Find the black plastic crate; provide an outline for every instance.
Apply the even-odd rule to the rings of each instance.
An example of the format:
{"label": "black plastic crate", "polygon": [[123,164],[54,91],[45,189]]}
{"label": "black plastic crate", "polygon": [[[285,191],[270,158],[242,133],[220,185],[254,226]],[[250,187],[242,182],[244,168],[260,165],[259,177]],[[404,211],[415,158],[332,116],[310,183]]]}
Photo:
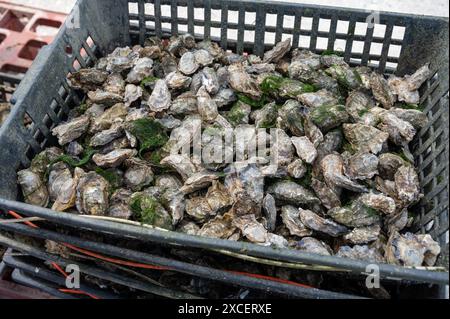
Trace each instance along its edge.
{"label": "black plastic crate", "polygon": [[[41,217],[53,223],[113,234],[124,238],[133,237],[143,241],[214,250],[223,250],[277,261],[332,267],[360,274],[366,271],[367,262],[288,250],[278,250],[253,244],[206,238],[87,218],[31,206],[16,201],[18,193],[16,170],[28,166],[31,159],[47,145],[52,144],[51,128],[64,119],[72,106],[79,102],[79,98],[69,87],[65,79],[68,73],[90,64],[116,47],[141,43],[150,35],[165,36],[175,35],[187,31],[199,38],[219,41],[223,48],[235,50],[239,53],[246,51],[261,55],[272,43],[266,43],[266,34],[273,33],[276,42],[286,35],[291,36],[294,47],[302,43],[303,38],[309,39],[308,49],[317,52],[334,48],[338,40],[345,44],[343,51],[345,60],[352,64],[368,65],[383,73],[409,74],[429,61],[433,75],[421,88],[422,103],[429,118],[429,124],[418,133],[412,149],[420,172],[421,186],[425,197],[416,207],[417,216],[413,230],[430,233],[440,243],[443,250],[448,252],[448,161],[449,157],[448,98],[448,19],[380,12],[379,25],[385,30],[382,35],[374,34],[373,29],[367,29],[364,36],[355,32],[357,24],[364,23],[373,12],[321,6],[240,0],[211,1],[177,0],[132,1],[122,0],[80,0],[53,43],[43,48],[14,95],[12,102],[15,106],[11,115],[0,131],[0,209],[16,211],[24,215]],[[380,270],[382,277],[442,284],[448,284],[448,273],[426,271],[382,264]],[[98,244],[94,249],[116,255],[121,253]],[[389,48],[394,45],[402,47],[399,57],[391,56]],[[268,14],[277,16],[277,26],[266,25]],[[285,27],[282,20],[288,17],[294,18],[294,27]],[[353,43],[363,42],[363,53],[354,52]],[[383,49],[379,54],[370,53],[370,47],[376,44]],[[26,128],[23,124],[23,116],[29,116],[34,123]],[[320,27],[322,20],[329,21],[330,29],[324,32]],[[212,19],[213,9],[221,12],[220,22]],[[302,28],[301,20],[308,20],[312,23],[309,30]],[[392,37],[398,29],[405,31],[402,38]],[[346,32],[340,32],[338,26],[343,22],[348,25]],[[18,231],[18,227],[0,225],[1,228]],[[320,49],[320,39],[327,39],[327,46]],[[255,34],[252,40],[246,39],[245,31]],[[227,18],[237,13],[237,24]],[[140,252],[133,252],[132,256],[144,258]],[[196,9],[203,11],[199,18],[195,13]],[[246,13],[254,17],[248,21]]]}

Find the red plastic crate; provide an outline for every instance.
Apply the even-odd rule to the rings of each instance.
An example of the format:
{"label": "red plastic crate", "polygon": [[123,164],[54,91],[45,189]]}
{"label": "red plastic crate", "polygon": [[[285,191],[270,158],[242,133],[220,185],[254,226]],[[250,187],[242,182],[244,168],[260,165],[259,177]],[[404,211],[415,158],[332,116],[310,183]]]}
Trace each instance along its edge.
{"label": "red plastic crate", "polygon": [[64,14],[36,9],[30,7],[14,5],[7,2],[0,1],[0,75],[5,76],[9,76],[14,79],[19,80],[28,69],[37,55],[41,47],[51,42],[67,16]]}

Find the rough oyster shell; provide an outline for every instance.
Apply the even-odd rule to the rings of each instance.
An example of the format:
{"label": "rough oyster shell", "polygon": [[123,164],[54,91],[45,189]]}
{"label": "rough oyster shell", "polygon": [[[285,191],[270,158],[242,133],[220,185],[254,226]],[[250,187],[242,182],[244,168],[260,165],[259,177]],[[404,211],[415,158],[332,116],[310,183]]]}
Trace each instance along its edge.
{"label": "rough oyster shell", "polygon": [[113,93],[119,95],[123,95],[123,94],[125,90],[125,82],[121,75],[122,74],[114,73],[109,75],[107,79],[103,85],[103,89],[107,92]]}
{"label": "rough oyster shell", "polygon": [[186,115],[193,114],[197,113],[198,109],[197,102],[197,95],[191,92],[185,92],[180,95],[174,99],[170,107],[170,113],[176,115]]}
{"label": "rough oyster shell", "polygon": [[242,64],[237,63],[231,65],[228,67],[229,77],[229,83],[232,88],[236,91],[243,93],[255,99],[259,99],[262,94],[258,85],[254,79],[246,72]]}
{"label": "rough oyster shell", "polygon": [[275,200],[272,195],[268,194],[267,193],[263,200],[262,206],[267,222],[267,230],[272,232],[275,230],[277,214],[277,210]]}
{"label": "rough oyster shell", "polygon": [[46,185],[38,174],[29,169],[25,169],[17,172],[18,179],[18,183],[21,187],[23,196],[26,203],[33,205],[44,207],[48,206],[49,200],[49,194]]}
{"label": "rough oyster shell", "polygon": [[193,79],[187,76],[186,76],[179,72],[175,71],[170,73],[164,78],[169,89],[174,89],[176,90],[186,88],[190,86],[192,80]]}
{"label": "rough oyster shell", "polygon": [[411,76],[407,75],[403,78],[392,76],[388,79],[388,84],[390,89],[392,90],[393,94],[397,95],[399,101],[403,101],[406,103],[414,104],[418,104],[420,100],[419,92],[417,91],[424,82],[431,76],[431,72],[429,68],[428,64],[427,64],[420,68]]}
{"label": "rough oyster shell", "polygon": [[52,135],[57,136],[60,145],[64,145],[73,141],[83,135],[87,130],[89,126],[90,122],[90,118],[84,115],[70,121],[66,123],[61,124],[52,129]]}
{"label": "rough oyster shell", "polygon": [[383,179],[392,180],[394,180],[394,176],[398,169],[399,168],[404,165],[407,165],[407,163],[404,159],[397,155],[392,153],[384,153],[379,156],[379,162],[378,166],[379,174]]}
{"label": "rough oyster shell", "polygon": [[236,101],[237,99],[235,92],[231,89],[227,88],[223,88],[218,91],[218,92],[213,98],[218,108],[220,108],[228,105],[231,103]]}
{"label": "rough oyster shell", "polygon": [[232,225],[239,229],[244,237],[246,237],[250,242],[257,243],[264,243],[268,241],[268,235],[267,231],[262,224],[258,222],[253,214],[248,214],[250,215],[246,215],[235,217],[232,221]]}
{"label": "rough oyster shell", "polygon": [[69,83],[72,88],[77,89],[82,89],[87,92],[87,91],[91,91],[96,89],[103,84],[106,80],[109,74],[108,72],[96,69],[82,69],[74,73],[71,73],[68,77]]}
{"label": "rough oyster shell", "polygon": [[314,196],[312,192],[300,185],[294,182],[290,181],[279,181],[268,187],[267,192],[273,195],[275,199],[295,205],[304,204],[312,204],[320,202],[318,198]]}
{"label": "rough oyster shell", "polygon": [[279,42],[270,50],[264,53],[263,62],[266,63],[270,63],[274,62],[275,63],[279,61],[291,48],[291,40],[290,38],[283,41]]}
{"label": "rough oyster shell", "polygon": [[395,96],[391,90],[385,78],[381,75],[373,72],[370,79],[370,84],[372,91],[372,93],[376,100],[381,103],[382,106],[386,109],[390,109],[394,104],[396,100]]}
{"label": "rough oyster shell", "polygon": [[129,203],[132,192],[127,189],[117,189],[112,195],[110,199],[110,205],[108,210],[107,215],[115,218],[128,219],[132,216],[132,212],[129,207]]}
{"label": "rough oyster shell", "polygon": [[215,120],[218,115],[218,113],[217,106],[212,98],[211,98],[206,89],[205,86],[201,86],[197,93],[197,101],[198,111],[202,117],[203,121],[207,122],[211,122]]}
{"label": "rough oyster shell", "polygon": [[324,104],[324,105],[310,109],[309,116],[313,123],[319,127],[323,131],[321,132],[326,132],[341,125],[343,123],[347,122],[349,118],[346,108],[342,105],[328,105]]}
{"label": "rough oyster shell", "polygon": [[294,100],[288,100],[278,111],[279,120],[277,120],[278,124],[276,126],[282,129],[288,129],[293,135],[298,136],[303,136],[305,133],[303,123],[303,118],[301,110],[301,104]]}
{"label": "rough oyster shell", "polygon": [[325,183],[317,179],[313,178],[312,177],[311,186],[315,193],[320,200],[322,204],[325,208],[329,209],[341,206],[341,202],[338,194],[336,194],[335,190],[331,188]]}
{"label": "rough oyster shell", "polygon": [[394,115],[398,118],[411,124],[416,130],[421,128],[425,126],[428,122],[428,118],[426,114],[424,112],[417,110],[411,109],[407,109],[392,107],[388,112],[393,114]]}
{"label": "rough oyster shell", "polygon": [[317,153],[316,149],[313,144],[306,136],[300,137],[295,136],[291,138],[292,144],[295,146],[298,156],[307,163],[311,164],[316,159]]}
{"label": "rough oyster shell", "polygon": [[396,206],[395,201],[391,198],[385,195],[372,193],[371,192],[366,194],[362,194],[358,199],[360,201],[365,205],[376,210],[388,215],[392,214],[396,211]]}
{"label": "rough oyster shell", "polygon": [[291,235],[294,235],[299,237],[303,237],[312,235],[313,231],[306,227],[300,219],[300,214],[299,209],[293,206],[288,205],[286,206],[282,206],[281,210],[281,214],[282,220]]}
{"label": "rough oyster shell", "polygon": [[329,187],[333,189],[337,187],[341,187],[355,192],[367,192],[367,188],[353,181],[344,175],[344,162],[341,156],[337,154],[328,154],[321,160],[320,165],[325,181]]}
{"label": "rough oyster shell", "polygon": [[381,218],[379,214],[373,209],[365,205],[361,201],[355,200],[349,205],[342,207],[337,207],[330,209],[327,213],[332,219],[341,224],[350,227],[359,227],[370,226],[379,223]]}
{"label": "rough oyster shell", "polygon": [[198,232],[197,235],[205,237],[220,238],[224,239],[230,237],[235,232],[236,228],[231,222],[233,218],[230,214],[226,214],[222,215],[217,215],[215,218],[204,224]]}
{"label": "rough oyster shell", "polygon": [[188,194],[201,189],[209,186],[214,180],[218,179],[218,175],[215,173],[206,171],[202,171],[193,174],[188,178],[186,179],[184,184],[180,191],[184,193],[184,194]]}
{"label": "rough oyster shell", "polygon": [[347,233],[348,229],[344,226],[338,224],[331,220],[323,218],[319,216],[313,212],[309,210],[304,210],[301,208],[299,208],[299,214],[301,222],[308,228],[318,232],[326,234],[333,237],[337,237]]}
{"label": "rough oyster shell", "polygon": [[389,133],[381,131],[371,126],[360,124],[343,124],[343,128],[345,137],[350,143],[355,150],[360,151],[369,151],[375,154],[379,153],[382,149],[389,136]]}
{"label": "rough oyster shell", "polygon": [[119,94],[115,93],[113,93],[99,89],[96,89],[98,90],[88,92],[87,94],[89,99],[92,103],[102,104],[106,106],[111,106],[117,103],[123,102],[123,96]]}
{"label": "rough oyster shell", "polygon": [[400,119],[394,115],[388,112],[383,112],[385,113],[380,114],[381,123],[379,123],[377,127],[384,132],[388,132],[390,140],[394,143],[398,145],[406,145],[411,142],[415,135],[416,131],[412,125],[407,122]]}
{"label": "rough oyster shell", "polygon": [[346,101],[346,108],[348,113],[354,121],[363,124],[367,124],[373,121],[366,118],[370,116],[374,116],[368,111],[375,106],[375,102],[372,97],[362,91],[352,91],[349,95]]}
{"label": "rough oyster shell", "polygon": [[92,158],[96,165],[102,167],[116,167],[121,165],[125,160],[137,155],[137,151],[133,149],[117,149],[105,154],[95,154]]}
{"label": "rough oyster shell", "polygon": [[285,132],[284,130],[280,129],[276,129],[273,133],[271,130],[272,144],[271,149],[271,153],[276,159],[278,164],[282,166],[287,165],[293,161],[294,155],[294,147],[290,138]]}
{"label": "rough oyster shell", "polygon": [[267,104],[262,108],[254,111],[250,114],[250,118],[254,120],[256,128],[266,128],[270,127],[274,125],[277,117],[277,107],[275,102],[274,102]]}
{"label": "rough oyster shell", "polygon": [[303,177],[306,174],[307,170],[306,166],[305,165],[301,159],[296,159],[290,163],[287,167],[287,172],[292,178],[299,179]]}
{"label": "rough oyster shell", "polygon": [[109,205],[109,196],[108,191],[110,186],[108,182],[101,176],[95,172],[91,171],[82,175],[77,186],[77,193],[76,206],[78,210],[81,214],[96,215],[105,215],[108,209]]}
{"label": "rough oyster shell", "polygon": [[303,93],[297,96],[297,99],[303,104],[311,108],[319,107],[323,105],[337,105],[339,101],[338,100],[333,93],[325,89],[323,89],[316,92],[311,92]]}
{"label": "rough oyster shell", "polygon": [[295,248],[299,250],[305,251],[311,253],[319,254],[320,255],[331,256],[333,253],[332,249],[325,243],[324,242],[312,237],[305,237],[296,243]]}
{"label": "rough oyster shell", "polygon": [[202,84],[205,88],[208,93],[213,95],[217,93],[220,87],[218,80],[218,78],[216,72],[213,68],[208,67],[204,67],[202,71]]}
{"label": "rough oyster shell", "polygon": [[119,103],[106,110],[102,114],[93,117],[91,125],[89,129],[89,133],[96,133],[100,131],[108,129],[113,123],[119,119],[125,119],[128,113],[128,108],[123,103]]}
{"label": "rough oyster shell", "polygon": [[359,88],[363,84],[360,77],[356,70],[352,69],[347,65],[343,64],[335,64],[324,71],[338,81],[341,85],[350,90],[354,90]]}
{"label": "rough oyster shell", "polygon": [[124,174],[124,182],[126,186],[134,192],[139,191],[144,187],[149,185],[153,181],[154,177],[153,171],[149,165],[144,161],[137,158],[129,158],[124,161],[124,164],[127,169]]}
{"label": "rough oyster shell", "polygon": [[155,84],[155,86],[147,102],[149,106],[150,110],[154,111],[155,112],[160,112],[165,110],[169,108],[171,103],[171,94],[164,80],[157,80]]}
{"label": "rough oyster shell", "polygon": [[176,170],[180,175],[185,182],[190,176],[197,172],[197,169],[188,156],[184,155],[172,154],[162,159],[160,163],[163,165],[166,165]]}
{"label": "rough oyster shell", "polygon": [[198,70],[199,66],[199,64],[196,60],[194,53],[190,52],[185,52],[181,57],[178,64],[178,68],[180,72],[186,75],[190,75],[194,73]]}
{"label": "rough oyster shell", "polygon": [[354,228],[350,233],[346,234],[343,238],[350,243],[354,245],[363,244],[369,243],[374,241],[377,240],[381,230],[380,226],[376,224],[376,225],[358,228]]}
{"label": "rough oyster shell", "polygon": [[96,147],[103,146],[122,136],[123,134],[123,127],[122,123],[118,122],[120,123],[114,123],[109,129],[96,133],[90,140],[89,145],[93,147]]}
{"label": "rough oyster shell", "polygon": [[378,169],[379,161],[378,157],[370,153],[360,152],[351,156],[345,160],[346,165],[344,167],[344,171],[346,175],[352,179],[358,179],[362,180],[369,179],[378,174]]}
{"label": "rough oyster shell", "polygon": [[419,179],[417,174],[414,168],[409,165],[402,165],[397,171],[394,176],[395,184],[395,188],[399,199],[409,205],[417,201],[420,197],[420,190]]}
{"label": "rough oyster shell", "polygon": [[362,260],[370,262],[381,263],[385,262],[384,258],[375,248],[371,248],[366,245],[356,245],[352,247],[346,246],[341,246],[335,256],[339,257],[348,258],[358,260]]}

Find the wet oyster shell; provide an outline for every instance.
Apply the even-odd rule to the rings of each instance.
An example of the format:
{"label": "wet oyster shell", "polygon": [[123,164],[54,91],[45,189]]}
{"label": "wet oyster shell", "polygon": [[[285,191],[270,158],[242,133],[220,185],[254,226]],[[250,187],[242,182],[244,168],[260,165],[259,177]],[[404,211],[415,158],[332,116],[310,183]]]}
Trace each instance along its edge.
{"label": "wet oyster shell", "polygon": [[84,150],[83,146],[79,143],[76,141],[72,141],[67,145],[66,150],[67,154],[73,156],[78,156],[82,154]]}
{"label": "wet oyster shell", "polygon": [[316,92],[311,92],[303,93],[297,96],[297,99],[303,104],[311,108],[319,107],[323,105],[337,105],[339,101],[338,100],[334,94],[327,90],[323,89]]}
{"label": "wet oyster shell", "polygon": [[142,87],[131,84],[127,84],[125,88],[124,102],[125,106],[129,107],[133,102],[137,101],[142,98],[143,94],[143,92]]}
{"label": "wet oyster shell", "polygon": [[397,95],[399,101],[403,101],[407,103],[414,104],[418,104],[420,100],[420,96],[418,90],[423,83],[431,76],[431,73],[428,64],[420,68],[411,76],[407,75],[403,78],[392,76],[388,79],[388,84],[390,89],[392,90],[393,94]]}
{"label": "wet oyster shell", "polygon": [[312,230],[306,227],[300,219],[300,214],[299,209],[293,206],[288,205],[286,206],[282,206],[281,211],[281,215],[283,223],[289,231],[290,234],[300,237],[303,237],[312,235]]}
{"label": "wet oyster shell", "polygon": [[329,187],[326,183],[312,177],[311,186],[317,196],[320,200],[322,204],[325,208],[329,209],[341,206],[341,202],[338,194],[336,194],[335,190]]}
{"label": "wet oyster shell", "polygon": [[111,106],[117,103],[123,102],[123,96],[119,94],[101,90],[97,89],[96,91],[91,91],[87,93],[89,100],[93,103],[101,104],[107,106]]}
{"label": "wet oyster shell", "polygon": [[288,130],[295,136],[303,136],[305,133],[303,123],[303,118],[301,110],[301,104],[294,100],[288,100],[278,111],[279,120],[277,120],[278,124],[277,127]]}
{"label": "wet oyster shell", "polygon": [[185,52],[181,57],[179,61],[178,66],[179,71],[186,75],[190,75],[194,73],[198,70],[200,64],[196,61],[194,53],[190,52]]}
{"label": "wet oyster shell", "polygon": [[125,119],[128,113],[128,108],[123,103],[119,103],[106,110],[102,114],[93,117],[91,125],[89,129],[89,133],[95,133],[104,130],[108,129],[113,123],[119,119]]}
{"label": "wet oyster shell", "polygon": [[183,115],[196,114],[198,110],[197,101],[197,97],[194,93],[190,92],[185,92],[183,93],[173,100],[172,104],[171,104],[169,112],[172,114],[177,115]]}
{"label": "wet oyster shell", "polygon": [[47,188],[45,184],[39,175],[29,169],[25,169],[17,172],[18,179],[18,183],[21,187],[23,196],[26,203],[33,205],[44,207],[48,206],[49,200],[49,194]]}
{"label": "wet oyster shell", "polygon": [[215,120],[218,115],[218,113],[217,106],[214,101],[210,96],[204,86],[203,86],[198,90],[197,95],[197,101],[198,111],[202,117],[203,121],[207,122],[211,122]]}
{"label": "wet oyster shell", "polygon": [[90,140],[89,145],[93,147],[96,147],[103,146],[122,136],[123,134],[123,127],[122,123],[114,123],[109,129],[101,131],[101,132],[95,134]]}
{"label": "wet oyster shell", "polygon": [[171,103],[171,94],[164,80],[157,80],[155,84],[155,86],[147,102],[149,106],[150,110],[154,111],[155,112],[160,112],[165,110],[169,108]]}
{"label": "wet oyster shell", "polygon": [[339,82],[338,83],[349,90],[354,90],[359,88],[362,84],[361,78],[355,69],[351,69],[348,65],[340,64],[335,64],[324,71]]}
{"label": "wet oyster shell", "polygon": [[105,215],[108,209],[109,205],[109,196],[108,191],[110,186],[108,182],[101,176],[95,172],[91,172],[81,175],[79,182],[77,186],[77,193],[76,206],[78,210],[81,214],[96,215]]}
{"label": "wet oyster shell", "polygon": [[180,175],[185,182],[190,176],[197,172],[197,169],[188,156],[184,155],[181,155],[173,154],[166,157],[160,162],[162,165],[166,165],[176,170]]}
{"label": "wet oyster shell", "polygon": [[311,120],[309,117],[306,117],[304,123],[305,136],[311,141],[315,148],[317,148],[324,139],[323,133],[321,131]]}
{"label": "wet oyster shell", "polygon": [[358,199],[360,201],[365,205],[376,210],[388,215],[393,214],[396,210],[396,206],[395,201],[391,198],[385,195],[381,194],[376,194],[371,192],[366,194],[362,194]]}
{"label": "wet oyster shell", "polygon": [[295,248],[299,250],[326,256],[331,256],[333,253],[332,249],[325,243],[324,242],[312,237],[304,237],[299,241],[295,244]]}
{"label": "wet oyster shell", "polygon": [[413,140],[416,133],[416,131],[412,125],[407,122],[400,119],[394,115],[388,112],[383,112],[385,113],[380,114],[381,123],[379,123],[377,127],[384,132],[389,133],[389,137],[391,141],[397,145],[406,145]]}
{"label": "wet oyster shell", "polygon": [[372,93],[376,100],[381,103],[382,106],[386,109],[390,109],[394,104],[396,100],[395,96],[391,90],[386,79],[381,75],[373,72],[370,79],[370,84],[372,91]]}
{"label": "wet oyster shell", "polygon": [[231,236],[235,232],[236,228],[231,222],[234,217],[228,214],[223,215],[219,215],[215,217],[215,218],[204,224],[198,232],[197,235],[204,237],[220,238],[225,239]]}
{"label": "wet oyster shell", "polygon": [[423,112],[418,110],[411,109],[407,109],[392,107],[388,112],[393,114],[394,115],[398,118],[409,123],[417,130],[423,127],[428,123],[428,119],[427,115]]}
{"label": "wet oyster shell", "polygon": [[243,93],[255,99],[259,99],[262,94],[258,85],[254,79],[247,73],[242,65],[237,63],[229,66],[228,68],[229,76],[229,84],[235,91]]}
{"label": "wet oyster shell", "polygon": [[305,165],[301,159],[296,159],[290,163],[287,167],[287,171],[288,175],[292,177],[292,178],[299,179],[303,177],[306,174],[307,170],[307,169]]}
{"label": "wet oyster shell", "polygon": [[391,153],[384,153],[379,156],[379,162],[378,169],[381,177],[388,180],[394,180],[394,176],[398,169],[399,168],[404,165],[407,165],[407,162],[401,157],[395,154]]}
{"label": "wet oyster shell", "polygon": [[345,161],[344,171],[346,175],[352,179],[357,179],[361,180],[370,179],[374,176],[378,174],[378,169],[379,161],[378,157],[370,153],[359,152],[351,156],[347,159]]}
{"label": "wet oyster shell", "polygon": [[232,225],[239,229],[244,237],[246,237],[250,242],[257,243],[264,243],[268,241],[268,235],[267,231],[262,224],[258,222],[253,214],[248,214],[250,215],[246,215],[235,217],[232,221]]}
{"label": "wet oyster shell", "polygon": [[206,171],[202,171],[193,174],[187,179],[186,179],[184,184],[180,191],[184,193],[184,194],[188,194],[201,189],[209,186],[214,180],[218,179],[218,175],[215,173]]}
{"label": "wet oyster shell", "polygon": [[339,154],[328,154],[321,160],[320,165],[325,181],[329,187],[333,189],[337,187],[341,187],[355,192],[367,192],[367,188],[353,181],[344,175],[344,162],[342,158]]}
{"label": "wet oyster shell", "polygon": [[264,64],[265,63],[270,63],[274,62],[275,63],[279,61],[291,48],[291,40],[290,38],[283,41],[279,42],[270,50],[265,52],[263,59]]}
{"label": "wet oyster shell", "polygon": [[370,226],[379,223],[381,219],[380,215],[373,209],[363,204],[361,201],[355,200],[350,205],[342,207],[336,207],[328,210],[327,215],[337,222],[343,225],[350,227],[359,227]]}
{"label": "wet oyster shell", "polygon": [[343,123],[347,122],[349,118],[346,108],[342,105],[328,105],[324,104],[324,105],[317,107],[311,109],[309,115],[309,116],[313,123],[319,127],[323,132],[327,132],[330,130],[339,126]]}
{"label": "wet oyster shell", "polygon": [[348,229],[344,226],[338,224],[331,220],[323,218],[313,212],[309,210],[304,210],[301,208],[299,208],[299,214],[301,222],[308,228],[318,232],[326,234],[332,237],[337,237],[347,233]]}
{"label": "wet oyster shell", "polygon": [[95,154],[92,158],[92,159],[97,166],[102,167],[116,167],[121,165],[125,160],[137,155],[137,151],[133,149],[117,149],[105,154]]}
{"label": "wet oyster shell", "polygon": [[272,232],[275,230],[277,214],[277,210],[275,200],[272,195],[268,194],[264,197],[262,205],[263,209],[267,222],[267,230]]}
{"label": "wet oyster shell", "polygon": [[218,80],[218,78],[216,72],[213,68],[208,67],[204,67],[202,71],[202,84],[205,88],[208,93],[213,95],[217,93],[219,90],[220,86]]}
{"label": "wet oyster shell", "polygon": [[125,82],[121,75],[122,74],[114,73],[109,75],[106,81],[103,86],[103,88],[105,91],[119,95],[123,95],[123,94],[125,90]]}
{"label": "wet oyster shell", "polygon": [[381,229],[380,225],[375,225],[371,226],[358,228],[355,228],[349,233],[343,236],[344,240],[354,245],[362,244],[366,244],[374,241],[377,240],[380,233]]}
{"label": "wet oyster shell", "polygon": [[90,120],[88,116],[83,115],[70,121],[66,123],[61,124],[52,129],[52,135],[56,136],[60,145],[64,145],[69,143],[73,141],[83,135],[87,130],[90,124]]}
{"label": "wet oyster shell", "polygon": [[341,246],[335,256],[339,257],[348,258],[358,260],[362,260],[370,262],[380,263],[384,263],[385,261],[384,257],[374,248],[370,248],[369,246],[363,245],[356,245],[352,247],[346,246]]}
{"label": "wet oyster shell", "polygon": [[[173,226],[172,217],[155,197],[145,192],[133,193],[130,199],[130,203],[135,204],[131,207],[134,213],[141,216],[137,216],[140,220],[143,223],[166,229],[171,230]],[[138,207],[139,204],[138,211],[134,210]]]}
{"label": "wet oyster shell", "polygon": [[112,195],[110,199],[110,205],[108,210],[107,215],[115,218],[128,219],[132,216],[132,212],[129,207],[129,203],[132,192],[127,189],[117,189]]}
{"label": "wet oyster shell", "polygon": [[293,136],[291,140],[296,149],[298,156],[307,163],[311,164],[315,159],[317,155],[317,153],[316,149],[313,144],[306,136],[300,137]]}
{"label": "wet oyster shell", "polygon": [[304,204],[312,204],[320,202],[318,198],[314,196],[312,192],[300,185],[294,182],[290,181],[279,181],[268,187],[267,192],[273,195],[275,199],[295,205]]}
{"label": "wet oyster shell", "polygon": [[389,239],[385,255],[388,262],[399,265],[413,267],[419,267],[425,264],[427,266],[433,266],[440,252],[440,247],[438,243],[433,240],[429,234],[419,235],[415,235],[409,232],[402,235],[395,231],[394,230]]}
{"label": "wet oyster shell", "polygon": [[371,126],[360,124],[343,124],[343,128],[345,137],[350,143],[355,150],[360,151],[369,151],[375,154],[379,153],[382,149],[389,136],[389,133],[381,131]]}
{"label": "wet oyster shell", "polygon": [[295,149],[290,138],[283,129],[275,129],[275,131],[271,130],[272,144],[271,149],[271,153],[275,158],[278,164],[282,166],[287,165],[293,161]]}
{"label": "wet oyster shell", "polygon": [[200,229],[198,225],[193,222],[190,222],[185,221],[181,222],[177,229],[177,231],[190,235],[196,235]]}
{"label": "wet oyster shell", "polygon": [[146,161],[141,160],[137,158],[129,158],[124,161],[124,164],[127,168],[124,174],[124,182],[126,186],[134,192],[139,191],[144,187],[149,185],[154,180],[154,176],[153,172],[151,168]]}
{"label": "wet oyster shell", "polygon": [[274,125],[277,117],[277,107],[275,102],[274,102],[267,104],[260,109],[254,111],[250,114],[250,118],[254,121],[256,128],[267,128]]}
{"label": "wet oyster shell", "polygon": [[223,88],[218,91],[218,92],[213,98],[218,108],[220,108],[228,105],[236,101],[237,99],[235,92],[231,89],[227,88]]}
{"label": "wet oyster shell", "polygon": [[395,188],[397,192],[399,199],[409,205],[417,201],[420,197],[420,188],[419,179],[417,174],[414,168],[409,165],[405,165],[400,167],[397,171],[394,176],[395,184]]}
{"label": "wet oyster shell", "polygon": [[102,70],[94,69],[88,68],[90,69],[82,69],[74,73],[69,74],[68,78],[70,86],[75,89],[81,89],[85,91],[85,92],[95,90],[103,84],[106,80],[108,76],[108,72]]}
{"label": "wet oyster shell", "polygon": [[192,80],[193,79],[187,76],[186,76],[179,72],[175,71],[170,73],[164,78],[169,89],[175,89],[175,90],[187,88],[190,86]]}
{"label": "wet oyster shell", "polygon": [[362,124],[369,124],[373,119],[366,119],[372,114],[368,111],[374,107],[375,107],[375,101],[369,95],[362,91],[352,91],[349,95],[346,101],[346,108],[348,113],[351,117],[353,121],[358,122]]}

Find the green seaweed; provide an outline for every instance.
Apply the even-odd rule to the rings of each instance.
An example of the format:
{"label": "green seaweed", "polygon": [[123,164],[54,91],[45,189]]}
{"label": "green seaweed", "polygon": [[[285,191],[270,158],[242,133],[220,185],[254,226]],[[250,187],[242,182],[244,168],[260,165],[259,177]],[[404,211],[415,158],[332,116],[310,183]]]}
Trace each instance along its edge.
{"label": "green seaweed", "polygon": [[147,77],[146,77],[140,82],[140,86],[143,88],[145,88],[148,84],[156,82],[158,79],[157,77],[149,76]]}
{"label": "green seaweed", "polygon": [[368,216],[373,217],[379,216],[379,214],[377,210],[364,204],[362,204],[363,209],[365,210]]}
{"label": "green seaweed", "polygon": [[407,103],[396,103],[395,106],[396,107],[404,109],[408,109],[415,110],[423,112],[424,110],[424,106],[422,105]]}
{"label": "green seaweed", "polygon": [[284,80],[284,78],[279,76],[271,75],[270,75],[265,78],[264,79],[260,85],[261,90],[266,94],[275,93],[279,90]]}
{"label": "green seaweed", "polygon": [[130,131],[138,140],[140,145],[139,154],[142,158],[142,152],[146,150],[153,150],[162,146],[168,141],[168,137],[162,125],[154,120],[149,118],[143,118],[130,122]]}
{"label": "green seaweed", "polygon": [[159,204],[156,199],[150,196],[142,194],[137,194],[131,198],[129,206],[131,210],[139,221],[144,224],[154,224],[157,215],[157,211]]}
{"label": "green seaweed", "polygon": [[105,170],[99,167],[95,167],[95,172],[100,175],[106,180],[107,180],[110,186],[109,193],[111,194],[120,187],[120,186],[122,182],[122,178],[116,173],[111,170]]}
{"label": "green seaweed", "polygon": [[267,99],[267,97],[264,93],[259,100],[255,100],[241,93],[238,93],[237,96],[239,101],[240,101],[251,106],[253,108],[259,108],[263,107],[266,103]]}
{"label": "green seaweed", "polygon": [[340,51],[336,51],[327,49],[328,50],[324,50],[321,54],[323,56],[335,55],[338,56],[342,57],[344,56],[344,52]]}
{"label": "green seaweed", "polygon": [[241,109],[239,104],[238,102],[233,105],[229,112],[227,112],[226,117],[231,124],[235,126],[241,123],[242,123],[243,118],[246,116],[245,112]]}

